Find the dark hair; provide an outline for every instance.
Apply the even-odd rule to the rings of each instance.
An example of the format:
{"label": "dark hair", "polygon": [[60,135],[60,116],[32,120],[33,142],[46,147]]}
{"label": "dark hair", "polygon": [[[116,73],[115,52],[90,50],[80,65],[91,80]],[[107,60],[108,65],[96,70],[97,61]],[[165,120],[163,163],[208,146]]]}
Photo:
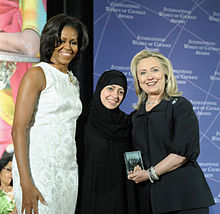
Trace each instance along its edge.
{"label": "dark hair", "polygon": [[7,156],[9,157],[1,158],[0,161],[0,173],[1,171],[8,163],[8,162],[12,161],[12,156]]}
{"label": "dark hair", "polygon": [[[0,173],[4,167],[11,161],[12,161],[12,156],[6,156],[8,157],[1,158],[0,161]],[[11,180],[10,185],[13,186],[13,180]],[[1,179],[0,181],[0,186],[1,184]]]}
{"label": "dark hair", "polygon": [[69,26],[76,30],[78,33],[78,52],[71,62],[70,61],[69,68],[71,68],[75,65],[80,61],[81,54],[85,49],[87,46],[89,41],[87,28],[86,27],[80,20],[74,17],[71,17],[65,14],[59,14],[55,16],[54,16],[48,20],[44,27],[41,35],[40,44],[40,61],[51,63],[50,59],[51,59],[53,53],[55,48],[59,45],[61,34],[62,31],[65,26]]}

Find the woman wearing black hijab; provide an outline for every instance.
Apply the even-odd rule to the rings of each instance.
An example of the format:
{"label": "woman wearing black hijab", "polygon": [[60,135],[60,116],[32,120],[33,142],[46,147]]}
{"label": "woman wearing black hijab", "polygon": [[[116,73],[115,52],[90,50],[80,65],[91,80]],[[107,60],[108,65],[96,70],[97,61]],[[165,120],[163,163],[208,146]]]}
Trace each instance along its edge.
{"label": "woman wearing black hijab", "polygon": [[133,184],[127,180],[125,165],[123,157],[124,152],[131,150],[130,123],[129,116],[120,110],[119,107],[126,94],[127,88],[127,83],[125,75],[121,72],[115,70],[111,70],[103,73],[99,79],[96,88],[90,107],[88,119],[84,131],[84,158],[82,188],[80,203],[80,214],[131,214],[136,213],[134,203]]}

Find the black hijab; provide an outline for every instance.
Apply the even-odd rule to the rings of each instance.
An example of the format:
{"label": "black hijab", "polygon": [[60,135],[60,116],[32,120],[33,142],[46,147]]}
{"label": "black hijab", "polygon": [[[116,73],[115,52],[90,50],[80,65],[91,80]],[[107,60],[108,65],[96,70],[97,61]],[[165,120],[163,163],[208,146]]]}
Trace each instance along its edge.
{"label": "black hijab", "polygon": [[118,107],[114,109],[107,109],[102,103],[100,98],[100,94],[103,88],[108,85],[118,85],[124,88],[124,97],[125,97],[127,90],[127,81],[125,76],[122,72],[115,70],[108,70],[110,71],[105,71],[100,77],[97,83],[96,87],[91,103],[89,114],[89,121],[91,121],[93,125],[99,134],[103,136],[109,140],[122,141],[128,138],[130,130],[129,131],[130,123],[129,118],[127,114],[126,114],[122,111]]}

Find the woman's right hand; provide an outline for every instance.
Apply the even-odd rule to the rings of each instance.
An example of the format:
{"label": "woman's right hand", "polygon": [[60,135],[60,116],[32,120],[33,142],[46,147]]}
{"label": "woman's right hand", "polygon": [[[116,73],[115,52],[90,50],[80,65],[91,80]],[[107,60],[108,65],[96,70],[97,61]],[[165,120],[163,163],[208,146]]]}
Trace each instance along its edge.
{"label": "woman's right hand", "polygon": [[134,167],[134,170],[129,173],[128,178],[130,180],[134,181],[135,183],[139,183],[145,181],[149,179],[148,176],[148,174],[146,170],[142,170],[140,166],[138,165]]}
{"label": "woman's right hand", "polygon": [[39,199],[41,203],[45,205],[47,205],[46,201],[45,200],[39,190],[32,184],[33,185],[26,185],[22,187],[22,214],[32,214],[32,209],[34,212],[34,214],[38,214],[38,201]]}
{"label": "woman's right hand", "polygon": [[45,88],[46,84],[46,79],[42,68],[38,67],[32,67],[25,73],[20,83],[17,95],[14,117],[13,125],[12,130],[12,135],[14,146],[15,156],[19,172],[20,179],[20,183],[22,188],[22,213],[28,214],[32,214],[32,210],[34,214],[38,214],[38,199],[42,203],[46,205],[45,201],[41,194],[31,181],[30,171],[29,170],[30,166],[28,154],[27,140],[26,138],[27,134],[26,132],[32,117],[36,104],[38,98],[41,91]]}

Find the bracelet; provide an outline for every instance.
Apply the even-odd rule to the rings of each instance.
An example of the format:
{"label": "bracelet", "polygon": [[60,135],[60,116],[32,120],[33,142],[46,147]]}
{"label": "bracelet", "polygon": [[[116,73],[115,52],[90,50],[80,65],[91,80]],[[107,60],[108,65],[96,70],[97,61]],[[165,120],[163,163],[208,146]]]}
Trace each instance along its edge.
{"label": "bracelet", "polygon": [[152,177],[150,169],[151,168],[147,169],[148,176],[151,183],[154,183],[154,179],[153,181]]}
{"label": "bracelet", "polygon": [[159,180],[159,176],[157,174],[153,166],[151,166],[151,167],[147,169],[148,176],[151,183],[155,183],[153,182]]}
{"label": "bracelet", "polygon": [[155,179],[156,181],[159,180],[159,177],[156,172],[153,166],[151,166],[150,170],[151,168],[151,173],[154,181]]}

